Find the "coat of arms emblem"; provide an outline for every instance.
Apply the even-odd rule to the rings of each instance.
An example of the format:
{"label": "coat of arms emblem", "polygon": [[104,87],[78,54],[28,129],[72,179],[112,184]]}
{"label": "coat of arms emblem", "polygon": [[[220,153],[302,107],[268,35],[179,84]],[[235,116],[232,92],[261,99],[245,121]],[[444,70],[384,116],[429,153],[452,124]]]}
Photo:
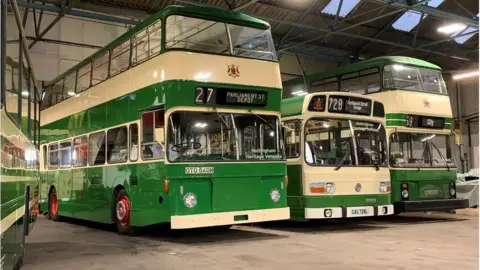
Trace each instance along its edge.
{"label": "coat of arms emblem", "polygon": [[228,66],[228,71],[227,71],[229,76],[235,78],[240,77],[240,74],[239,67],[233,64]]}
{"label": "coat of arms emblem", "polygon": [[423,101],[424,107],[430,107],[430,101],[428,99],[424,99]]}

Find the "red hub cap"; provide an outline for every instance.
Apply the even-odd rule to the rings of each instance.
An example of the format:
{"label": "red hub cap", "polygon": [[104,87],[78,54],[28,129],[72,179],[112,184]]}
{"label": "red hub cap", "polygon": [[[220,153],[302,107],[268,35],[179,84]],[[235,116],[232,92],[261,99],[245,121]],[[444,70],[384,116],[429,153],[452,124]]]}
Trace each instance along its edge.
{"label": "red hub cap", "polygon": [[56,215],[58,211],[58,201],[56,193],[53,193],[51,196],[51,210],[53,215]]}
{"label": "red hub cap", "polygon": [[129,224],[130,212],[130,205],[128,197],[124,196],[122,196],[117,203],[116,208],[116,212],[117,218],[121,225],[126,226],[130,225]]}

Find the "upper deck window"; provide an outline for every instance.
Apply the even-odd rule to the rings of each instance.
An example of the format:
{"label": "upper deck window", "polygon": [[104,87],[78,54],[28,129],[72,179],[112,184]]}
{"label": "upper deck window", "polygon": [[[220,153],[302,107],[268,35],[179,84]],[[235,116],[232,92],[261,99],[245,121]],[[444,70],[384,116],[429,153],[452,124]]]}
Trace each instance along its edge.
{"label": "upper deck window", "polygon": [[437,94],[446,94],[447,92],[443,78],[440,71],[425,69],[397,64],[389,65],[384,67],[383,79],[384,87],[388,89],[395,89],[419,91]]}
{"label": "upper deck window", "polygon": [[270,30],[257,29],[245,26],[226,24],[226,23],[175,15],[167,17],[166,28],[166,49],[182,49],[219,54],[234,55],[250,58],[268,60],[276,60],[276,56]]}

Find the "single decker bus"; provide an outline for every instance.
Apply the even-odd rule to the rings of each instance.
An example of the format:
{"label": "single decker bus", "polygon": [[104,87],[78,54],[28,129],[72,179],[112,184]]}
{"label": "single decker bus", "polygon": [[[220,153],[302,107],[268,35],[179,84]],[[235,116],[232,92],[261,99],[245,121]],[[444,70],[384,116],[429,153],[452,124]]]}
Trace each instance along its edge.
{"label": "single decker bus", "polygon": [[321,73],[309,75],[304,79],[294,79],[284,83],[287,93],[300,94],[304,92],[315,92],[342,91],[367,95],[377,98],[384,104],[386,113],[386,120],[392,188],[392,198],[395,208],[395,214],[403,212],[430,211],[438,210],[446,211],[468,207],[468,200],[456,198],[456,168],[453,152],[452,109],[446,86],[442,76],[440,67],[431,63],[418,59],[399,56],[382,56],[343,66]]}
{"label": "single decker bus", "polygon": [[315,93],[284,99],[282,103],[282,116],[289,183],[287,189],[287,201],[291,211],[291,219],[300,221],[320,219],[346,218],[391,215],[394,210],[391,201],[391,191],[390,176],[387,161],[387,143],[385,127],[385,116],[383,104],[375,99],[357,94],[341,92],[330,92],[326,93]]}
{"label": "single decker bus", "polygon": [[234,12],[202,7],[169,6],[153,15],[49,83],[41,110],[41,210],[46,211],[52,220],[57,221],[63,216],[116,225],[120,234],[132,234],[137,227],[169,222],[172,229],[181,229],[216,226],[225,227],[237,224],[289,219],[289,209],[286,203],[286,163],[281,132],[280,112],[282,85],[277,58],[269,26],[266,22]]}

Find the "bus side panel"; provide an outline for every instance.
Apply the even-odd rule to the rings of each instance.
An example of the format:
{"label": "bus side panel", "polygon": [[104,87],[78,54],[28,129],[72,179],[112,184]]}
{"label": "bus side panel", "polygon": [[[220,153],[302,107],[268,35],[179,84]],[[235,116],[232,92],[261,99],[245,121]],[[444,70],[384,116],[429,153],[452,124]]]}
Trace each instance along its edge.
{"label": "bus side panel", "polygon": [[396,202],[401,201],[401,185],[404,183],[408,184],[408,190],[409,196],[408,200],[422,200],[445,199],[450,199],[449,190],[449,183],[456,181],[456,170],[454,167],[449,171],[443,168],[439,170],[420,169],[420,171],[416,169],[411,170],[391,169],[392,193],[392,202]]}
{"label": "bus side panel", "polygon": [[67,169],[65,170],[60,170],[56,172],[56,187],[57,195],[59,203],[58,211],[59,215],[64,216],[73,217],[72,203],[70,201],[71,195],[72,169]]}
{"label": "bus side panel", "polygon": [[164,182],[166,171],[166,167],[164,161],[157,161],[159,162],[141,163],[129,166],[128,179],[127,193],[129,194],[132,209],[131,210],[131,224],[134,226],[142,226],[170,221],[170,209],[171,205],[168,194],[164,190]]}
{"label": "bus side panel", "polygon": [[287,165],[287,173],[289,182],[287,188],[287,203],[290,208],[291,218],[293,220],[304,220],[304,213],[303,192],[302,169],[302,164],[293,164],[291,165]]}

